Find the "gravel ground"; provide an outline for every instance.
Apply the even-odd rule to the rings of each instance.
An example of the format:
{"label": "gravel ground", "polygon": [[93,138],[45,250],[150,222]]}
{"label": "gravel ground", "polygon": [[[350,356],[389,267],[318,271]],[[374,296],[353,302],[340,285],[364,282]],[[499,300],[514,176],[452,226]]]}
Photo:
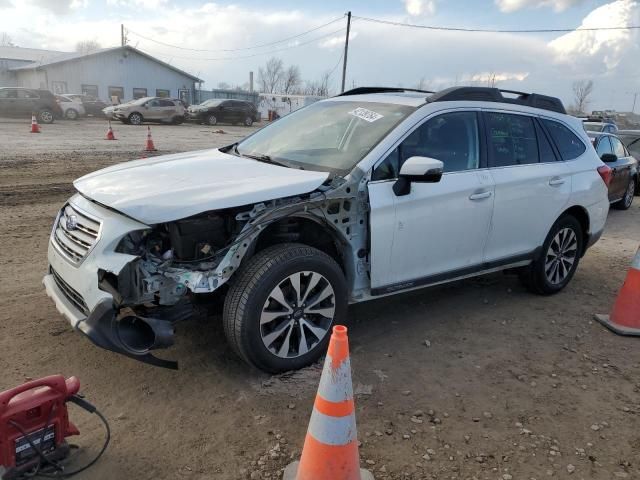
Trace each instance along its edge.
{"label": "gravel ground", "polygon": [[[640,240],[640,200],[627,212],[611,211],[604,238],[584,257],[572,284],[553,298],[529,295],[513,276],[498,274],[396,296],[349,307],[349,329],[362,465],[373,471],[377,479],[597,479],[640,478],[640,340],[614,336],[592,320],[593,312],[608,312]],[[72,191],[71,181],[80,175],[111,164],[139,157],[145,141],[146,128],[114,124],[117,142],[103,141],[107,122],[94,120],[45,124],[40,135],[29,134],[29,121],[1,120],[0,125],[0,339],[0,390],[49,374],[78,375],[86,394],[112,422],[112,443],[104,457],[80,479],[277,479],[290,459],[299,456],[320,372],[317,366],[286,375],[270,376],[251,369],[235,357],[225,342],[218,317],[182,324],[175,346],[164,356],[179,359],[182,368],[176,372],[153,368],[97,348],[72,330],[46,297],[40,282],[46,268],[46,249],[53,216]],[[253,130],[234,126],[152,126],[153,137],[160,154],[226,145]],[[71,407],[82,434],[75,442],[83,446],[74,465],[93,454],[100,445],[103,431],[95,419]]]}

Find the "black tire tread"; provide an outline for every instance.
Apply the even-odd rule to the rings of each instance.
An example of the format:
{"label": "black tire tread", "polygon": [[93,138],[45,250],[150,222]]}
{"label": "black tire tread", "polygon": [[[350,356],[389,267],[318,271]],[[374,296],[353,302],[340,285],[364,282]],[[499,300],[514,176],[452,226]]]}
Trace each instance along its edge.
{"label": "black tire tread", "polygon": [[257,364],[245,350],[246,341],[242,336],[242,322],[249,298],[258,287],[264,275],[276,265],[304,257],[318,257],[340,270],[339,266],[335,260],[323,252],[303,244],[295,243],[285,243],[272,246],[260,252],[243,264],[237,272],[226,296],[223,312],[223,326],[228,342],[234,351],[244,360],[248,363],[263,370],[270,370],[264,365]]}

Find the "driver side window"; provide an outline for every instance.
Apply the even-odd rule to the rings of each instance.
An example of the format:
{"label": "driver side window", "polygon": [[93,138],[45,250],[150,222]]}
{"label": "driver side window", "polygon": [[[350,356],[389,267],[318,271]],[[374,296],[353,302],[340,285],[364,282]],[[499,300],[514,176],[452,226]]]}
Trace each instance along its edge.
{"label": "driver side window", "polygon": [[444,165],[444,172],[455,172],[479,168],[479,134],[477,112],[453,112],[440,115],[431,119],[424,123],[415,130],[392,151],[383,162],[376,167],[372,176],[372,180],[387,180],[397,178],[402,164],[409,158],[415,156],[430,157],[442,161]]}

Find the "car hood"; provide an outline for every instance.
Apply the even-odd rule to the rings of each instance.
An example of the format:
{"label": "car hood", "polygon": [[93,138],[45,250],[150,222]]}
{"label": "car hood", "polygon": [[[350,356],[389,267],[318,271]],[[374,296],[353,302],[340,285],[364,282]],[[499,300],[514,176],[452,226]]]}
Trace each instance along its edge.
{"label": "car hood", "polygon": [[209,150],[169,155],[127,162],[100,170],[77,179],[74,183],[75,188],[86,197],[129,216],[145,224],[156,224],[184,218],[207,211],[246,205],[311,192],[320,186],[329,176],[327,172],[307,171],[283,167],[225,153],[213,148]]}

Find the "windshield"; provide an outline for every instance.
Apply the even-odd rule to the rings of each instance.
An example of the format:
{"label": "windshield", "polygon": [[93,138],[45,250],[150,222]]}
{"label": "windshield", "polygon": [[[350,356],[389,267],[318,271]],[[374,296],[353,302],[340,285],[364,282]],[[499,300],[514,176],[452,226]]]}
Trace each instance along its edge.
{"label": "windshield", "polygon": [[208,106],[206,107],[212,106],[216,106],[220,104],[223,100],[214,99],[210,99],[200,104],[202,106]]}
{"label": "windshield", "polygon": [[402,120],[415,110],[414,107],[394,104],[348,101],[318,102],[287,115],[241,142],[237,146],[237,153],[269,158],[276,162],[289,166],[312,170],[326,171],[343,174],[348,172]]}
{"label": "windshield", "polygon": [[592,132],[600,132],[602,129],[602,124],[596,123],[584,123],[584,127],[587,132],[591,131]]}

